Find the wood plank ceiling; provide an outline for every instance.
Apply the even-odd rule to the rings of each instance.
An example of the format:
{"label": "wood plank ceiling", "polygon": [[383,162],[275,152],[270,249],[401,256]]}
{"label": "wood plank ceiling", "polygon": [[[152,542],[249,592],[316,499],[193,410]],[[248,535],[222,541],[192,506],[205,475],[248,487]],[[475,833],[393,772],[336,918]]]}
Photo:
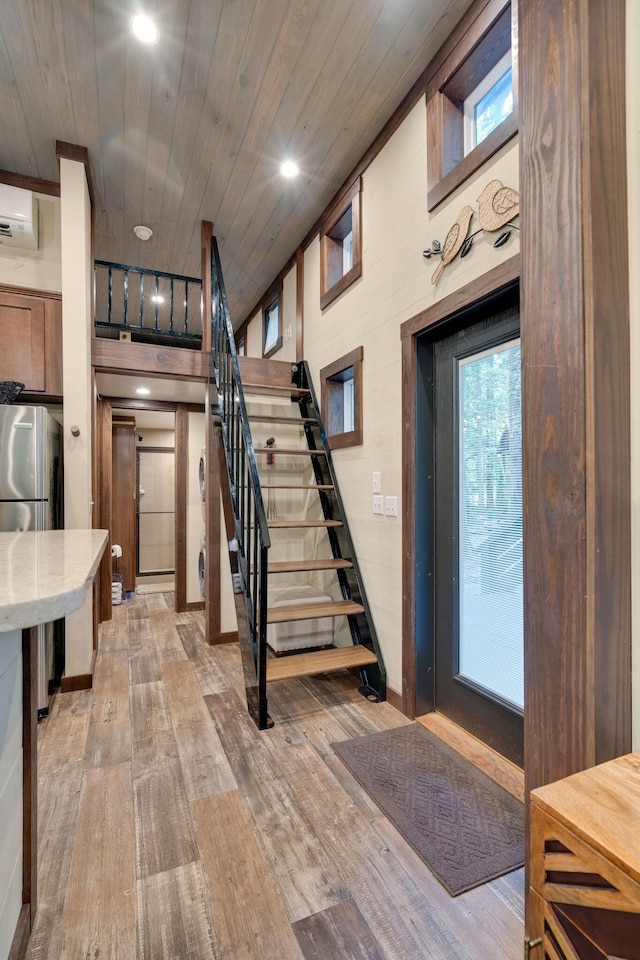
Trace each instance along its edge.
{"label": "wood plank ceiling", "polygon": [[[0,169],[57,182],[56,139],[87,146],[95,194],[96,257],[199,277],[200,273],[200,221],[212,220],[219,240],[234,325],[238,325],[296,248],[468,6],[470,0],[152,0],[139,4],[134,0],[3,0],[0,18]],[[143,47],[128,30],[129,18],[141,6],[158,21],[161,36],[156,46]],[[277,167],[288,154],[297,159],[303,173],[295,182],[281,179]],[[134,236],[132,227],[140,222],[153,228],[153,238],[144,244]]]}

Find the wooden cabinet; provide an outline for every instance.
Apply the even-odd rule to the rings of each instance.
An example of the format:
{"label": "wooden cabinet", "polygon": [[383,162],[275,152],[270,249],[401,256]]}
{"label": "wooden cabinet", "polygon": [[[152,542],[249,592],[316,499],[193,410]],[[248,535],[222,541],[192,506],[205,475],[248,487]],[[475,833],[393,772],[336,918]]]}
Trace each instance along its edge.
{"label": "wooden cabinet", "polygon": [[[530,842],[531,846],[528,929],[531,960],[596,960],[600,958],[640,959],[640,753],[634,753],[599,765],[531,792]],[[533,945],[539,937],[543,942]]]}
{"label": "wooden cabinet", "polygon": [[62,307],[60,297],[53,295],[43,295],[20,292],[16,289],[0,288],[0,379],[24,382],[26,393],[60,397],[62,393]]}

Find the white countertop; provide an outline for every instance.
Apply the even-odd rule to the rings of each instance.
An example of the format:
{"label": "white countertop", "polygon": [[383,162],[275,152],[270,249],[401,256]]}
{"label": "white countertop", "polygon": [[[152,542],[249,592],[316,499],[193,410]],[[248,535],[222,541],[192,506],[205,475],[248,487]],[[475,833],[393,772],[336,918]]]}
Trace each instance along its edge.
{"label": "white countertop", "polygon": [[80,608],[91,585],[107,542],[108,534],[105,530],[78,529],[35,532],[0,533],[0,633],[32,626],[60,618]]}

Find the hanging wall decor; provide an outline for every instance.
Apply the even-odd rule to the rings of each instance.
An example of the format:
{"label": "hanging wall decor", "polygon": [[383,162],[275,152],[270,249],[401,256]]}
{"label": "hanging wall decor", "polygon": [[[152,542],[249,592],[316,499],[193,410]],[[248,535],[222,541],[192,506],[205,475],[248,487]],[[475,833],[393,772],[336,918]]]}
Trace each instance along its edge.
{"label": "hanging wall decor", "polygon": [[441,256],[441,261],[432,275],[432,283],[436,284],[444,268],[459,254],[462,259],[470,252],[475,237],[480,233],[502,231],[493,243],[496,248],[506,244],[513,229],[520,229],[513,221],[519,214],[519,194],[511,188],[503,185],[500,180],[494,179],[487,184],[478,198],[478,216],[480,227],[472,233],[468,233],[471,220],[474,215],[473,209],[468,206],[463,207],[454,223],[449,230],[442,245],[438,240],[433,241],[430,247],[423,251],[423,256],[428,259],[434,256]]}

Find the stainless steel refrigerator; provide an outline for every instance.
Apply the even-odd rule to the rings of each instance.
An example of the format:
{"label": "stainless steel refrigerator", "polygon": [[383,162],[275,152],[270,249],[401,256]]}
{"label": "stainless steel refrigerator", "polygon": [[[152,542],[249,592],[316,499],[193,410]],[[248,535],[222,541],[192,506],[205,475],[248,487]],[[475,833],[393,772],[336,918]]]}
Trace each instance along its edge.
{"label": "stainless steel refrigerator", "polygon": [[[57,529],[63,526],[62,499],[62,428],[44,406],[0,405],[0,528],[2,532]],[[41,718],[48,713],[50,689],[61,676],[64,665],[64,623],[60,621],[38,626],[38,713]]]}

